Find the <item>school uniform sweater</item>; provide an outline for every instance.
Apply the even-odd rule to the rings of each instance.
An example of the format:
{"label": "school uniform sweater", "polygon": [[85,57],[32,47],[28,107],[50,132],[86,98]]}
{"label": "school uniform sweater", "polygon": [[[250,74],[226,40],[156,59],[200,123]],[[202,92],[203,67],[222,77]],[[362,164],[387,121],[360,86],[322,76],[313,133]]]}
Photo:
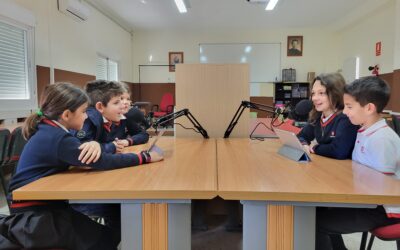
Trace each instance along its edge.
{"label": "school uniform sweater", "polygon": [[[384,119],[382,119],[366,129],[360,129],[358,132],[356,141],[352,156],[353,160],[383,173],[391,175],[396,179],[400,179],[400,137],[389,127]],[[383,205],[388,216],[389,217],[400,218],[400,205],[393,206]]]}
{"label": "school uniform sweater", "polygon": [[[127,130],[127,123],[126,119],[122,119],[119,124],[108,122],[106,124],[102,115],[98,110],[93,107],[87,108],[87,112],[88,117],[85,121],[82,130],[76,131],[73,133],[81,142],[85,142],[94,140],[100,143],[102,148],[102,152],[115,153],[116,148],[113,142],[116,138],[121,139],[126,139],[129,141],[129,145],[134,145],[146,143],[149,139],[149,135],[139,126],[131,126]],[[128,131],[129,133],[131,136],[128,135]]]}
{"label": "school uniform sweater", "polygon": [[318,144],[312,148],[316,154],[337,159],[350,159],[357,133],[358,127],[352,124],[351,123],[346,115],[341,112],[332,115],[327,121],[323,122],[321,118],[314,124],[308,124],[302,129],[298,135],[298,137],[303,144],[310,144],[315,138]]}
{"label": "school uniform sweater", "polygon": [[[10,183],[10,193],[14,190],[41,178],[68,170],[69,166],[89,166],[86,164],[81,163],[78,159],[80,152],[79,147],[82,143],[76,138],[52,121],[45,120],[38,125],[38,130],[28,141],[24,148],[17,166],[16,171]],[[96,163],[90,163],[90,167],[101,170],[106,170],[138,165],[150,161],[144,153],[138,154],[113,154],[103,153]]]}

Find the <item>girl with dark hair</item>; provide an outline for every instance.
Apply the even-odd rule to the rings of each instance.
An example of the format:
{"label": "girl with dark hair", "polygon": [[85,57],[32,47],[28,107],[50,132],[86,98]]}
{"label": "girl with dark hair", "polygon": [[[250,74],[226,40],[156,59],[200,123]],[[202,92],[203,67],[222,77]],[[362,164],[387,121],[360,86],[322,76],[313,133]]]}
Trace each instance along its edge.
{"label": "girl with dark hair", "polygon": [[315,78],[312,87],[311,99],[313,103],[313,108],[310,114],[309,122],[300,132],[298,136],[307,151],[320,155],[332,158],[341,159],[350,159],[353,149],[358,127],[352,124],[346,115],[342,113],[343,107],[343,98],[345,83],[344,78],[338,73],[332,73],[328,74],[322,74]]}
{"label": "girl with dark hair", "polygon": [[68,83],[57,83],[47,87],[40,105],[40,110],[27,119],[24,128],[24,136],[29,139],[23,150],[14,175],[10,183],[10,209],[11,215],[0,219],[0,249],[9,249],[56,248],[80,250],[99,249],[117,249],[118,241],[112,237],[113,233],[108,227],[98,224],[86,216],[72,209],[67,201],[35,201],[13,200],[12,191],[41,178],[68,170],[69,166],[89,166],[95,169],[104,170],[138,165],[163,159],[155,152],[148,153],[143,151],[139,154],[108,154],[99,152],[100,147],[97,142],[92,142],[83,146],[80,141],[69,133],[70,129],[78,130],[82,128],[86,116],[86,110],[88,103],[88,97],[82,90]]}

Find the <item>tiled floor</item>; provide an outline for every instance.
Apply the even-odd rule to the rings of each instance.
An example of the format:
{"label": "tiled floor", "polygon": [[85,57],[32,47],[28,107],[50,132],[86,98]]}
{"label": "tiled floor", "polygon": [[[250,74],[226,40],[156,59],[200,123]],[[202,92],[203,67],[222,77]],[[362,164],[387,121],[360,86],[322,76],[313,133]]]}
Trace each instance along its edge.
{"label": "tiled floor", "polygon": [[[208,231],[204,232],[195,232],[192,236],[192,250],[222,250],[226,249],[233,250],[241,250],[241,233],[231,233],[225,232],[224,228],[222,224],[218,222],[220,224],[212,227]],[[354,234],[344,235],[344,237],[348,250],[358,250],[360,244],[361,234]],[[396,246],[395,242],[386,242],[376,239],[373,246],[373,250],[395,250]],[[6,201],[4,195],[0,192],[0,214],[7,214],[9,213]]]}

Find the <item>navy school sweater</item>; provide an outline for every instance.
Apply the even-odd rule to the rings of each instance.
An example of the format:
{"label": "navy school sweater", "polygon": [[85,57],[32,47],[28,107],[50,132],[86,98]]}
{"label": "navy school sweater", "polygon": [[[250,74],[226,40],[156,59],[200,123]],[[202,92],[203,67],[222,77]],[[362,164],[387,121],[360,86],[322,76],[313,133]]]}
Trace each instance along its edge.
{"label": "navy school sweater", "polygon": [[333,115],[329,120],[323,123],[320,117],[315,124],[308,124],[302,129],[298,135],[300,141],[304,144],[310,144],[315,138],[318,143],[313,149],[316,154],[337,159],[351,159],[351,157],[357,134],[358,126],[352,124],[346,115],[341,112]]}
{"label": "navy school sweater", "polygon": [[[40,123],[38,127],[38,131],[30,138],[24,148],[17,166],[16,171],[10,183],[9,189],[10,193],[14,190],[27,184],[44,177],[68,170],[69,166],[89,166],[79,161],[78,157],[81,151],[78,149],[81,143],[78,139],[55,124],[48,120],[47,123]],[[142,163],[143,156],[135,154],[116,154],[102,153],[98,161],[89,165],[93,169],[106,170],[126,167],[138,165]]]}
{"label": "navy school sweater", "polygon": [[114,122],[111,126],[109,131],[104,127],[104,123],[102,114],[98,110],[93,107],[87,108],[87,112],[88,117],[85,121],[82,130],[73,133],[81,142],[85,142],[94,140],[100,143],[102,148],[102,152],[115,153],[116,148],[113,142],[116,138],[121,139],[127,139],[130,143],[130,145],[134,145],[146,143],[149,139],[149,134],[138,125],[131,122],[128,129],[127,125],[127,121],[123,118],[117,126]]}

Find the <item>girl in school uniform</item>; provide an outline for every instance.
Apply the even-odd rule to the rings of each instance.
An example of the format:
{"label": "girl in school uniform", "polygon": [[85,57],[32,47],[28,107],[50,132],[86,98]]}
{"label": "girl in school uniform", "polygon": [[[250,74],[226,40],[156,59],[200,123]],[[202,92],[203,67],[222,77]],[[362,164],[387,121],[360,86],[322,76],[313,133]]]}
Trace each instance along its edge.
{"label": "girl in school uniform", "polygon": [[353,125],[342,111],[344,107],[343,102],[343,98],[345,83],[344,78],[338,73],[330,73],[328,74],[322,74],[315,78],[312,87],[311,99],[313,103],[313,109],[310,113],[309,123],[301,130],[298,136],[307,151],[324,156],[337,159],[350,159],[357,134],[358,126]]}
{"label": "girl in school uniform", "polygon": [[[24,136],[29,140],[25,146],[14,175],[10,183],[10,192],[41,178],[68,170],[69,166],[89,166],[95,169],[104,170],[132,166],[161,160],[162,156],[154,152],[142,152],[138,154],[111,154],[101,153],[99,144],[95,142],[83,144],[69,133],[69,129],[80,130],[86,117],[86,111],[88,100],[87,95],[80,89],[68,83],[58,83],[47,86],[42,100],[39,111],[27,118],[24,129]],[[0,249],[45,248],[56,248],[80,250],[117,249],[118,242],[113,239],[111,230],[105,226],[96,223],[86,216],[72,209],[66,201],[31,201],[15,200],[11,194],[8,198],[11,202],[10,210],[11,215],[0,219]]]}

